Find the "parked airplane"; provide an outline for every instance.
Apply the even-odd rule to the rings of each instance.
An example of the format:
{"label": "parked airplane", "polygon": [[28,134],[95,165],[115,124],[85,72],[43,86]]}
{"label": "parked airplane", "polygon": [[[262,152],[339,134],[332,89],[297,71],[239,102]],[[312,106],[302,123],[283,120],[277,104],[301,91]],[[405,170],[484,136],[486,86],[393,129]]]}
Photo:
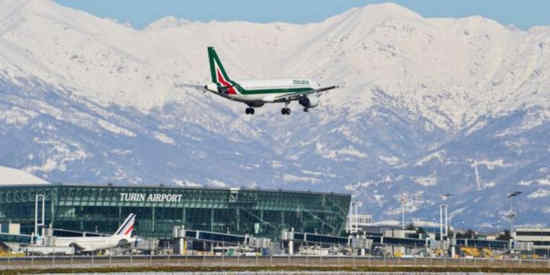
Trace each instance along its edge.
{"label": "parked airplane", "polygon": [[203,86],[185,85],[207,91],[231,100],[241,102],[249,106],[245,110],[246,114],[254,114],[257,107],[261,107],[267,103],[284,103],[285,105],[280,112],[284,115],[290,115],[291,111],[288,105],[293,101],[298,101],[304,108],[305,112],[319,105],[319,97],[322,93],[339,87],[335,85],[324,87],[313,81],[308,79],[266,80],[254,80],[234,81],[229,77],[216,52],[213,47],[208,47],[208,53],[211,77],[212,82]]}
{"label": "parked airplane", "polygon": [[131,237],[134,227],[136,214],[131,213],[124,221],[113,235],[102,237],[55,237],[55,246],[64,247],[74,247],[77,253],[87,252],[91,252],[106,249],[113,248],[123,244],[134,242],[136,239]]}

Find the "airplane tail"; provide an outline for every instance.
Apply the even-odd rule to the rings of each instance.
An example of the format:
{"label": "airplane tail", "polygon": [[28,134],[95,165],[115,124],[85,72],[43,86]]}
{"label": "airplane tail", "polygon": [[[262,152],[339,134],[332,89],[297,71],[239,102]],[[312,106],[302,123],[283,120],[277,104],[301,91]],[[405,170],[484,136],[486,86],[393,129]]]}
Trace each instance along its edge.
{"label": "airplane tail", "polygon": [[212,82],[217,84],[219,91],[228,94],[236,94],[238,89],[235,89],[236,83],[230,79],[217,54],[214,47],[208,47],[208,54],[211,74],[211,78]]}
{"label": "airplane tail", "polygon": [[134,227],[135,219],[136,215],[132,213],[124,220],[124,221],[121,225],[113,235],[116,236],[121,236],[127,238],[131,237]]}

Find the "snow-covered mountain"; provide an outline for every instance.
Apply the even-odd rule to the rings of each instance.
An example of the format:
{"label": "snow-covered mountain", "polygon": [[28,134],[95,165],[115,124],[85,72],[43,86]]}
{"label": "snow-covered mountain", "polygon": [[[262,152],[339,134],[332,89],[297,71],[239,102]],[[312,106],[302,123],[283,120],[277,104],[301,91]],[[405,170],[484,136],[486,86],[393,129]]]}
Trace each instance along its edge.
{"label": "snow-covered mountain", "polygon": [[[48,0],[0,1],[0,165],[21,169],[52,182],[95,183],[176,184],[190,186],[234,186],[342,192],[350,192],[363,204],[363,210],[383,219],[398,217],[401,193],[408,197],[407,216],[431,220],[438,219],[440,194],[453,193],[448,202],[454,226],[505,227],[508,222],[503,218],[512,207],[519,213],[516,224],[550,224],[550,142],[546,135],[550,127],[550,27],[536,27],[523,31],[480,17],[459,18],[426,18],[395,4],[371,5],[351,10],[318,23],[299,25],[283,23],[257,24],[245,22],[195,22],[174,18],[164,18],[141,30],[64,7]],[[244,106],[186,88],[181,84],[208,82],[206,48],[209,44],[216,47],[232,77],[237,79],[299,76],[310,77],[324,84],[345,83],[345,87],[322,98],[322,105],[307,115],[297,110],[290,116],[280,117],[278,105],[259,109],[254,117],[244,115]],[[517,190],[525,192],[517,198],[507,199],[506,193]]]}
{"label": "snow-covered mountain", "polygon": [[34,185],[43,184],[49,184],[49,183],[37,177],[25,172],[20,170],[7,167],[0,166],[0,185],[23,185],[30,184]]}

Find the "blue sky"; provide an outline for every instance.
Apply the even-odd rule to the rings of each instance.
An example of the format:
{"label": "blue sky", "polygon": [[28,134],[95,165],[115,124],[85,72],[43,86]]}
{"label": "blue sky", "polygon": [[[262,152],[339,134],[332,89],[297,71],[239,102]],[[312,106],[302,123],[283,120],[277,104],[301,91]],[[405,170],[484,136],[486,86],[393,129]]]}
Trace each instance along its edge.
{"label": "blue sky", "polygon": [[[173,16],[195,21],[207,21],[216,20],[220,21],[235,20],[240,20],[256,22],[268,22],[279,21],[297,23],[317,22],[353,7],[362,6],[367,4],[389,2],[377,0],[333,0],[329,1],[309,0],[284,0],[272,1],[250,0],[210,0],[206,1],[184,0],[161,0],[157,1],[145,0],[88,0],[84,1],[66,0],[55,0],[60,4],[74,8],[81,9],[100,17],[114,18],[121,22],[132,24],[135,28],[142,28],[154,21],[165,16]],[[525,29],[535,25],[550,25],[550,1],[545,0],[401,0],[390,1],[399,4],[415,11],[426,17],[459,17],[479,15],[493,19],[505,25],[514,25],[520,28]]]}

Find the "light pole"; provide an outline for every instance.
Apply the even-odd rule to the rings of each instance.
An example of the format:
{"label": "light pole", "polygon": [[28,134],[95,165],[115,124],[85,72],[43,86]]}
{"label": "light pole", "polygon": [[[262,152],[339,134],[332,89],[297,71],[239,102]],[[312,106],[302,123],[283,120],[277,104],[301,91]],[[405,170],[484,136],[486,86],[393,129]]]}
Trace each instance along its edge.
{"label": "light pole", "polygon": [[510,219],[510,229],[509,233],[510,235],[510,239],[512,239],[512,233],[514,221],[515,217],[517,216],[513,209],[513,203],[512,199],[523,193],[520,191],[513,191],[515,192],[508,193],[507,198],[510,199],[510,211],[508,215]]}
{"label": "light pole", "polygon": [[440,240],[443,240],[448,234],[448,226],[449,228],[448,221],[448,205],[445,201],[453,194],[446,193],[448,194],[442,194],[441,196],[442,202],[440,206]]}
{"label": "light pole", "polygon": [[346,229],[351,235],[352,231],[353,225],[352,226],[353,220],[353,200],[351,201],[350,202],[348,216],[348,220],[346,224]]}
{"label": "light pole", "polygon": [[354,215],[355,218],[354,223],[354,229],[355,233],[358,233],[359,231],[359,213],[360,201],[356,200],[354,206],[355,204]]}
{"label": "light pole", "polygon": [[407,197],[405,193],[402,193],[400,198],[401,204],[402,223],[402,230],[404,230],[406,226],[405,223],[405,205],[407,202]]}
{"label": "light pole", "polygon": [[351,233],[357,233],[359,229],[359,210],[360,204],[361,202],[357,200],[352,200],[350,204],[350,211],[348,219],[348,232]]}

